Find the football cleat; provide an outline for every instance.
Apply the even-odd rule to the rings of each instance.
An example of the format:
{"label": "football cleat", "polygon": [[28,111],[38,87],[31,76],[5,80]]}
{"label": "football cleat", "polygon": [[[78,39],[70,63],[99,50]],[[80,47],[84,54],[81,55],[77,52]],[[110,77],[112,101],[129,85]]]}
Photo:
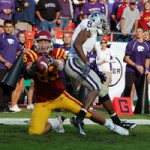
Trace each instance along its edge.
{"label": "football cleat", "polygon": [[114,132],[120,135],[129,135],[129,134],[128,130],[115,124],[114,123],[109,121],[107,124],[106,126],[105,124],[105,127]]}
{"label": "football cleat", "polygon": [[75,117],[72,117],[70,120],[71,124],[72,124],[77,128],[79,133],[83,135],[87,135],[86,134],[84,131],[84,127],[83,129],[84,123],[83,122],[79,123],[81,122],[77,122]]}
{"label": "football cleat", "polygon": [[120,126],[114,124],[114,129],[113,127],[112,131],[121,135],[129,135],[129,131],[126,129]]}
{"label": "football cleat", "polygon": [[134,123],[130,123],[123,121],[121,121],[120,125],[118,125],[126,129],[132,129],[136,127],[136,124]]}
{"label": "football cleat", "polygon": [[58,133],[64,133],[65,131],[63,125],[63,121],[64,123],[65,117],[63,116],[56,116],[57,118],[60,122],[59,126],[54,130]]}

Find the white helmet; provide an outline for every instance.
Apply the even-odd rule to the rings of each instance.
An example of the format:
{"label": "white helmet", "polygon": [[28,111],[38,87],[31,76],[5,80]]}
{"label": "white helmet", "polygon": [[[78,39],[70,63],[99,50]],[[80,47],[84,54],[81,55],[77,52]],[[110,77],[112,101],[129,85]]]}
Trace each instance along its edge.
{"label": "white helmet", "polygon": [[[37,32],[35,36],[35,42],[34,46],[36,47],[34,47],[37,52],[40,53],[48,53],[53,50],[53,38],[50,32],[49,32],[45,30],[41,30]],[[44,41],[42,40],[46,41],[50,41],[49,42],[48,44],[43,43],[45,44],[38,42],[40,41]]]}
{"label": "white helmet", "polygon": [[89,19],[93,22],[93,26],[96,27],[99,34],[102,35],[108,34],[109,30],[109,28],[108,21],[105,15],[98,12],[96,12],[92,13],[91,15],[89,15],[88,19]]}

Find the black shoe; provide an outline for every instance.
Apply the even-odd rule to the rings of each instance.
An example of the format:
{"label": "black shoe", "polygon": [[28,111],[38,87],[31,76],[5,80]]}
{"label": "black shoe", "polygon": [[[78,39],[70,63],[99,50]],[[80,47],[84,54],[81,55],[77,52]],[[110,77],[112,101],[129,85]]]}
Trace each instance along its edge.
{"label": "black shoe", "polygon": [[77,122],[75,117],[72,117],[70,120],[71,124],[72,124],[77,128],[79,133],[83,135],[87,135],[86,134],[84,131],[84,127],[83,129],[84,123],[82,122]]}
{"label": "black shoe", "polygon": [[120,125],[118,126],[120,126],[127,129],[132,129],[136,127],[136,124],[134,123],[130,123],[123,121],[121,121]]}

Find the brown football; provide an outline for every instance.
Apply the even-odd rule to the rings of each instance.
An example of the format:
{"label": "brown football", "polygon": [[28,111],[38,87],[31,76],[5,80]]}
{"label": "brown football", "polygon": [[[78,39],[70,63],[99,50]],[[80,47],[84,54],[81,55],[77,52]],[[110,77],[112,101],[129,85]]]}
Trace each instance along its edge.
{"label": "brown football", "polygon": [[36,64],[38,71],[38,72],[43,73],[48,69],[48,63],[49,63],[47,58],[43,56],[41,56],[36,60]]}

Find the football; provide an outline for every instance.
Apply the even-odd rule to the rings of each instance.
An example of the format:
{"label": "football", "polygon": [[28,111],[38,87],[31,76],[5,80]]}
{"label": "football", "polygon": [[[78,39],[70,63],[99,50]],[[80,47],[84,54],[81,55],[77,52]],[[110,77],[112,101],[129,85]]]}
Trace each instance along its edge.
{"label": "football", "polygon": [[36,61],[36,66],[38,70],[38,72],[43,73],[48,69],[48,66],[49,62],[47,58],[43,56],[40,56]]}

